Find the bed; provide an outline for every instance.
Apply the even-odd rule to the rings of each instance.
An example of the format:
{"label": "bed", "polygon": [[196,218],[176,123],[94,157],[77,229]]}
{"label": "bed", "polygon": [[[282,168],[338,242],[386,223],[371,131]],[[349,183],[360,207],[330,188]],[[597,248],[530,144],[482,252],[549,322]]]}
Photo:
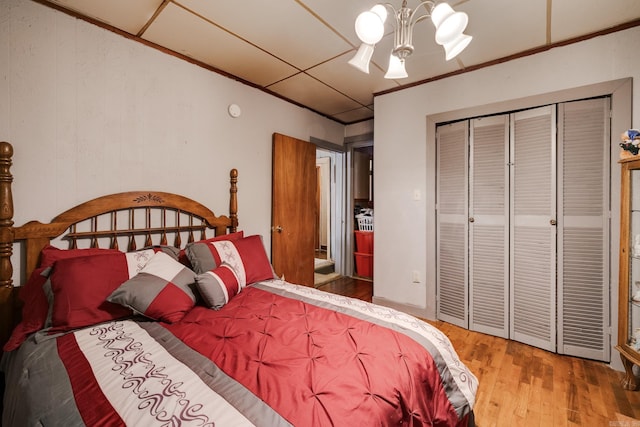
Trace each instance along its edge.
{"label": "bed", "polygon": [[[10,168],[14,149],[4,141],[0,145],[0,283],[2,355],[1,369],[5,382],[2,422],[4,426],[46,425],[281,426],[375,426],[402,425],[465,426],[474,424],[473,409],[478,381],[460,359],[444,334],[424,321],[392,309],[279,280],[270,264],[261,237],[246,235],[237,227],[237,170],[230,171],[229,214],[218,216],[200,203],[180,195],[151,191],[136,191],[103,196],[71,208],[45,224],[36,221],[14,226]],[[13,287],[13,250],[17,243],[26,283]]]}

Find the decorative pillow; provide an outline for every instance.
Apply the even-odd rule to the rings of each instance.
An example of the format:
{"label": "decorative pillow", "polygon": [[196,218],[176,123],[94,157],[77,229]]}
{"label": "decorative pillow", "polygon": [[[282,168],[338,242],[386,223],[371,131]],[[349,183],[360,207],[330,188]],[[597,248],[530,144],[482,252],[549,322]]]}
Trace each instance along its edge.
{"label": "decorative pillow", "polygon": [[51,276],[51,289],[53,297],[51,313],[51,325],[50,332],[61,332],[133,315],[130,310],[117,304],[105,300],[113,291],[130,277],[130,271],[135,271],[134,267],[129,264],[126,254],[122,253],[85,256],[56,261]]}
{"label": "decorative pillow", "polygon": [[233,241],[238,240],[244,238],[244,231],[241,230],[233,233],[225,234],[198,241],[198,242],[195,243],[204,243],[216,241],[229,240]]}
{"label": "decorative pillow", "polygon": [[121,253],[121,251],[114,249],[93,248],[79,249],[60,249],[51,245],[47,245],[42,249],[40,259],[40,267],[48,267],[53,265],[57,261],[62,259],[77,258],[75,257],[94,255],[100,255],[112,253]]}
{"label": "decorative pillow", "polygon": [[195,273],[168,255],[162,252],[157,252],[136,275],[114,290],[107,299],[110,302],[119,304],[154,320],[159,320],[171,323],[179,321],[195,304],[195,296],[191,288],[195,281]]}
{"label": "decorative pillow", "polygon": [[151,249],[155,252],[163,252],[168,255],[172,257],[173,259],[178,260],[179,255],[181,251],[180,249],[173,246],[165,245],[152,245],[154,246],[149,246],[142,249],[142,250]]}
{"label": "decorative pillow", "polygon": [[[47,245],[42,249],[40,259],[40,267],[47,267],[52,266],[57,260],[88,256],[110,254],[117,253],[119,254],[124,252],[117,249],[93,248],[71,249],[62,249],[49,245]],[[175,259],[177,259],[179,254],[179,249],[175,247],[166,245],[156,245],[154,246],[146,247],[137,251],[127,252],[132,254],[139,253],[146,255],[161,251],[167,253]]]}
{"label": "decorative pillow", "polygon": [[[13,331],[9,341],[4,346],[4,351],[10,351],[18,347],[30,334],[52,326],[54,293],[52,287],[50,274],[57,261],[81,257],[107,255],[114,254],[126,257],[128,274],[136,274],[139,269],[143,267],[147,260],[151,258],[155,252],[160,251],[164,252],[177,259],[179,249],[169,246],[156,246],[127,254],[115,249],[92,248],[80,249],[60,249],[47,244],[42,250],[40,256],[40,266],[34,270],[28,281],[19,288],[19,298],[24,303],[20,322]],[[58,324],[56,329],[65,329]]]}
{"label": "decorative pillow", "polygon": [[224,262],[228,263],[235,271],[241,281],[248,285],[263,280],[274,279],[274,275],[272,267],[269,261],[260,235],[254,235],[233,241],[216,241],[204,243],[195,243],[187,245],[186,250],[187,255],[196,273],[201,274],[214,269]]}
{"label": "decorative pillow", "polygon": [[[205,243],[214,241],[229,240],[236,240],[240,239],[244,237],[244,231],[239,231],[237,232],[231,233],[223,235],[213,237],[208,239],[204,239],[197,242],[192,243]],[[189,260],[184,249],[179,252],[178,260],[184,265],[190,268],[193,268]]]}
{"label": "decorative pillow", "polygon": [[[109,269],[110,259],[116,260],[111,266],[114,274],[124,278],[107,283],[101,283],[105,278],[93,279],[91,266],[80,272],[76,266],[71,270],[75,280],[65,281],[64,275],[59,277],[55,287],[53,274],[59,269],[66,271],[66,267],[59,267],[60,260],[55,262],[50,279],[46,281],[42,288],[49,303],[49,308],[43,328],[49,328],[50,333],[64,331],[119,318],[123,312],[120,306],[106,301],[106,297],[121,284],[137,274],[153,256],[158,251],[157,247],[124,253],[117,251],[108,254],[102,253],[89,256],[82,256],[74,259],[90,258],[91,263],[97,265],[96,274],[101,274],[101,269]],[[83,300],[71,300],[71,312],[67,314],[63,311],[65,302],[61,299],[60,294],[65,298],[75,298],[74,293],[82,294],[82,298],[87,300],[88,306],[83,306]],[[91,305],[104,305],[103,310],[107,313],[101,313],[92,320],[91,316],[83,317],[81,313],[90,309]],[[105,292],[98,291],[95,295],[94,284]],[[86,295],[88,286],[93,295]],[[102,260],[102,256],[111,258]],[[127,315],[132,315],[131,311],[127,311]],[[110,315],[111,311],[115,311],[115,315]],[[80,276],[85,273],[85,277]]]}
{"label": "decorative pillow", "polygon": [[16,348],[31,334],[46,327],[49,310],[49,299],[43,289],[43,285],[47,282],[51,266],[59,260],[91,255],[101,255],[121,252],[113,249],[90,248],[84,249],[61,249],[48,245],[41,250],[39,267],[35,269],[29,279],[19,290],[19,298],[24,303],[20,322],[13,331],[9,341],[5,344],[4,351],[10,351]]}
{"label": "decorative pillow", "polygon": [[126,267],[128,272],[128,276],[125,280],[129,279],[137,274],[157,252],[161,252],[159,248],[149,248],[147,249],[143,249],[132,252],[128,252],[124,253],[120,252],[119,255],[124,256],[126,263]]}
{"label": "decorative pillow", "polygon": [[246,284],[238,276],[233,268],[228,264],[224,262],[219,267],[207,272],[196,276],[196,285],[199,292],[208,307],[214,309],[219,309],[229,302],[231,298],[238,294]]}
{"label": "decorative pillow", "polygon": [[[42,285],[38,286],[26,286],[23,292],[21,290],[21,298],[25,303],[25,309],[31,306],[27,313],[23,313],[23,321],[27,320],[35,329],[36,325],[41,325],[32,332],[51,326],[51,310],[50,305],[53,300],[51,290],[43,289]],[[40,268],[49,267],[53,266],[58,260],[68,259],[86,256],[92,256],[110,254],[123,254],[120,250],[115,249],[93,248],[69,249],[62,249],[49,245],[42,248],[40,259]],[[130,274],[135,274],[155,252],[160,251],[166,252],[177,259],[179,251],[176,247],[158,245],[152,247],[129,253],[128,263],[131,267]],[[39,304],[44,301],[48,301],[47,305]],[[36,301],[35,305],[26,301]]]}

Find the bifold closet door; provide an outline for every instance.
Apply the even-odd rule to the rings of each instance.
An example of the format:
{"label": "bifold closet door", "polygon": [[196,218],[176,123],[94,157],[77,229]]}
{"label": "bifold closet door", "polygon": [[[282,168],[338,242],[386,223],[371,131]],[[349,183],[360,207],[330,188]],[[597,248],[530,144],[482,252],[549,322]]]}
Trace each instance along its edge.
{"label": "bifold closet door", "polygon": [[515,340],[551,351],[556,352],[556,136],[555,127],[556,119],[555,106],[548,106],[511,114],[511,173],[510,177],[511,207],[510,234],[512,253],[510,269],[510,337]]}
{"label": "bifold closet door", "polygon": [[558,155],[562,173],[558,177],[559,200],[558,211],[558,353],[606,361],[610,361],[610,351],[608,325],[609,313],[609,193],[610,137],[609,120],[610,98],[596,98],[560,104],[558,108]]}
{"label": "bifold closet door", "polygon": [[437,258],[437,318],[467,329],[468,326],[468,219],[468,120],[448,125],[438,126],[436,138],[437,144],[437,246],[436,250]]}
{"label": "bifold closet door", "polygon": [[470,296],[469,329],[505,338],[509,336],[509,172],[509,115],[502,115],[471,120],[469,164],[469,290]]}

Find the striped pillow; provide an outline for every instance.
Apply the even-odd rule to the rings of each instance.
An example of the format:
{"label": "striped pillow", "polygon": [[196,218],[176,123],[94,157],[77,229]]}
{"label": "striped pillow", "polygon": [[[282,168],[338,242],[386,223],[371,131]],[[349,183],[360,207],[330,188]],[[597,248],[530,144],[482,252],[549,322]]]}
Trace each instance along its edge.
{"label": "striped pillow", "polygon": [[233,297],[239,293],[246,284],[238,275],[234,269],[228,264],[224,262],[219,267],[202,274],[196,275],[196,286],[206,305],[210,308],[215,309],[219,309],[229,302]]}

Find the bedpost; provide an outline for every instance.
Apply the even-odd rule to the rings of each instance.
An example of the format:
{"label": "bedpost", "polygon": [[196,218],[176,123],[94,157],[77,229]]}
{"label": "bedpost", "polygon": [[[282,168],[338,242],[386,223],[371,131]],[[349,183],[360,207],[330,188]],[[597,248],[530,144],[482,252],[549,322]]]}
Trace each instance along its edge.
{"label": "bedpost", "polygon": [[0,142],[0,343],[4,344],[8,339],[10,333],[14,322],[14,298],[12,278],[13,274],[13,267],[11,262],[11,258],[13,249],[13,217],[14,211],[11,184],[13,180],[10,170],[12,162],[13,148],[9,142]]}
{"label": "bedpost", "polygon": [[237,209],[237,182],[238,172],[235,168],[230,171],[230,213],[231,225],[230,232],[236,232],[238,224]]}

